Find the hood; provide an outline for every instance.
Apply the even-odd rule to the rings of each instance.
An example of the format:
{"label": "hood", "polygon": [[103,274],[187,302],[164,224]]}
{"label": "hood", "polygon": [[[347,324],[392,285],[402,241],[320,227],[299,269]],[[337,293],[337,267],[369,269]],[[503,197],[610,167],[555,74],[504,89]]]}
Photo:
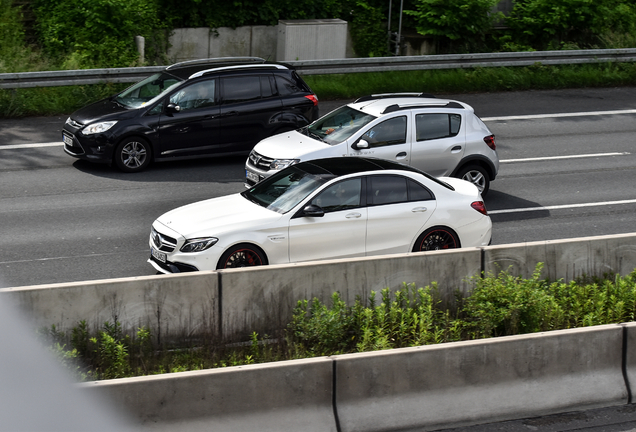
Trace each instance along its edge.
{"label": "hood", "polygon": [[455,192],[468,197],[472,197],[479,200],[482,200],[479,190],[473,183],[458,178],[450,177],[440,177],[437,179],[452,186],[455,190]]}
{"label": "hood", "polygon": [[177,208],[162,215],[156,221],[180,234],[186,238],[194,238],[208,236],[219,236],[226,232],[239,229],[244,230],[256,225],[261,226],[279,219],[283,216],[249,201],[239,194],[230,195],[198,202]]}
{"label": "hood", "polygon": [[297,131],[291,131],[278,134],[265,139],[261,141],[254,147],[254,151],[268,158],[279,159],[301,159],[304,155],[332,147],[323,142],[314,139]]}
{"label": "hood", "polygon": [[136,109],[129,109],[109,99],[105,99],[92,104],[91,104],[76,111],[70,116],[73,120],[84,125],[91,124],[99,121],[116,120],[131,117],[135,115],[137,111]]}

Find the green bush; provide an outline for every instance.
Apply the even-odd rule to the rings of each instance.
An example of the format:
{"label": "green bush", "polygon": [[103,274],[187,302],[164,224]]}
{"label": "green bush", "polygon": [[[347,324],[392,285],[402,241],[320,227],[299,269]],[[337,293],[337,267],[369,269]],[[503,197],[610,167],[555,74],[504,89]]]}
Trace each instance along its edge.
{"label": "green bush", "polygon": [[572,48],[580,49],[598,47],[605,37],[606,42],[620,35],[627,38],[631,33],[631,41],[635,36],[634,32],[636,28],[636,10],[631,0],[517,0],[507,22],[511,29],[512,37],[507,39],[519,45],[524,45],[538,50]]}
{"label": "green bush", "polygon": [[34,9],[37,19],[37,29],[41,46],[49,56],[64,59],[61,69],[104,67],[125,67],[138,65],[138,55],[133,38],[138,35],[143,36],[151,41],[159,35],[158,31],[166,27],[159,20],[156,1],[134,0],[34,0]]}
{"label": "green bush", "polygon": [[415,0],[415,10],[404,10],[405,14],[413,16],[416,22],[416,28],[419,34],[433,36],[439,51],[469,52],[483,50],[486,42],[486,34],[492,30],[495,21],[501,19],[501,15],[491,13],[494,6],[498,4],[499,0]]}

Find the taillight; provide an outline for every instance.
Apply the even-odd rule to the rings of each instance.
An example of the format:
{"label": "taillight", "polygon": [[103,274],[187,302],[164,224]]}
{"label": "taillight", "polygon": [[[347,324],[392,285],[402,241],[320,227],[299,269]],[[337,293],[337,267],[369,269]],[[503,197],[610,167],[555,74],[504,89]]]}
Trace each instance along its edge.
{"label": "taillight", "polygon": [[318,104],[318,98],[313,94],[309,95],[306,95],[305,97],[313,102],[314,106],[317,106]]}
{"label": "taillight", "polygon": [[484,142],[493,150],[496,150],[495,137],[494,135],[490,135],[483,138]]}
{"label": "taillight", "polygon": [[471,207],[484,215],[488,216],[487,215],[487,210],[485,205],[483,201],[476,201],[471,203]]}

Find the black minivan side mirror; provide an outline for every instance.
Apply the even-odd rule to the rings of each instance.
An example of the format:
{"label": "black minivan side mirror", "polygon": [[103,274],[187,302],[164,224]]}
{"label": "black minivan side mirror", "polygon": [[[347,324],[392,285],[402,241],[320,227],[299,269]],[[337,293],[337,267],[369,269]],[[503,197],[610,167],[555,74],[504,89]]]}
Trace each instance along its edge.
{"label": "black minivan side mirror", "polygon": [[169,113],[175,113],[180,112],[181,108],[180,106],[173,103],[169,103],[166,107],[166,112]]}

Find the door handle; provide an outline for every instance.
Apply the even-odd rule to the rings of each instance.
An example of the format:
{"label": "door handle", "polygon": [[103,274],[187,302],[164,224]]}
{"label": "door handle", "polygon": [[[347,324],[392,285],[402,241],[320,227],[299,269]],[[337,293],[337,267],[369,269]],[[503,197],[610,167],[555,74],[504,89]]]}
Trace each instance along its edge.
{"label": "door handle", "polygon": [[220,116],[224,117],[227,117],[237,115],[239,114],[238,111],[232,111],[224,113]]}
{"label": "door handle", "polygon": [[401,152],[397,154],[396,157],[398,159],[402,158],[406,158],[407,154],[406,152]]}
{"label": "door handle", "polygon": [[361,213],[350,213],[345,216],[348,219],[359,218],[361,217]]}
{"label": "door handle", "polygon": [[461,151],[462,147],[458,145],[458,146],[453,147],[451,150],[451,152],[457,152]]}
{"label": "door handle", "polygon": [[423,212],[427,211],[427,208],[425,207],[417,207],[410,210],[413,212]]}

